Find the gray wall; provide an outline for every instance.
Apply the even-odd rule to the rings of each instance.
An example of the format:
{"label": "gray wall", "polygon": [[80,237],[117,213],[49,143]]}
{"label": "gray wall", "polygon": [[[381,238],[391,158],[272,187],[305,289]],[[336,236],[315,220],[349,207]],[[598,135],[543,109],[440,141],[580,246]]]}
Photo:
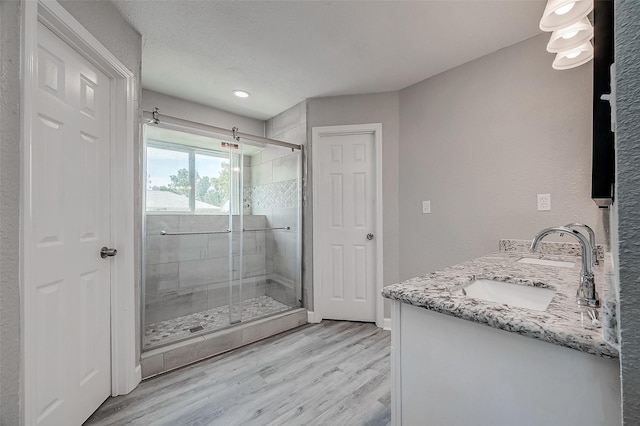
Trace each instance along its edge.
{"label": "gray wall", "polygon": [[146,111],[152,111],[154,107],[160,108],[160,119],[165,114],[171,116],[230,130],[234,127],[238,127],[241,132],[260,136],[264,135],[265,122],[261,120],[246,117],[235,114],[211,107],[195,103],[146,89],[142,93],[142,108]]}
{"label": "gray wall", "polygon": [[0,425],[19,425],[20,413],[19,409],[20,329],[19,266],[18,262],[19,248],[19,189],[20,157],[19,153],[20,133],[20,87],[19,80],[20,58],[20,3],[0,1],[0,236],[0,419]]}
{"label": "gray wall", "polygon": [[[545,51],[548,34],[542,34],[428,79],[400,91],[400,268],[402,280],[495,251],[500,238],[530,239],[542,228],[577,221],[589,224],[596,229],[599,242],[604,239],[602,214],[590,198],[591,172],[591,119],[592,66],[588,65],[562,72],[551,69],[553,56]],[[537,193],[550,193],[552,211],[537,212]],[[431,200],[431,214],[422,214],[422,200]]]}
{"label": "gray wall", "polygon": [[[20,300],[18,290],[18,239],[19,219],[18,214],[20,182],[19,131],[19,106],[20,24],[22,19],[19,1],[0,1],[0,57],[1,61],[0,92],[0,234],[0,311],[0,425],[19,425],[19,396],[20,345],[19,341],[20,321],[19,314]],[[140,35],[134,31],[109,2],[61,2],[66,9],[134,73],[140,89],[141,43]],[[136,287],[140,284],[136,275]]]}
{"label": "gray wall", "polygon": [[617,193],[616,204],[617,216],[613,222],[617,223],[618,245],[618,272],[620,296],[621,351],[622,398],[623,420],[624,425],[640,425],[640,324],[640,248],[640,147],[639,141],[640,129],[640,41],[640,2],[633,0],[620,0],[615,2],[615,57],[617,72],[617,165]]}
{"label": "gray wall", "polygon": [[[383,284],[388,285],[399,281],[399,207],[398,203],[399,169],[398,157],[399,149],[399,92],[388,92],[375,94],[319,98],[307,100],[307,118],[308,140],[311,140],[310,134],[312,127],[325,126],[376,123],[382,123],[383,165],[382,175],[383,181],[383,224],[384,230],[383,265],[384,271]],[[310,146],[307,152],[308,177],[309,181],[307,198],[312,201],[311,163]],[[385,317],[389,317],[389,307],[385,300]],[[312,202],[310,202],[308,211],[312,211]],[[309,226],[313,225],[308,220]],[[310,213],[307,218],[311,217]]]}

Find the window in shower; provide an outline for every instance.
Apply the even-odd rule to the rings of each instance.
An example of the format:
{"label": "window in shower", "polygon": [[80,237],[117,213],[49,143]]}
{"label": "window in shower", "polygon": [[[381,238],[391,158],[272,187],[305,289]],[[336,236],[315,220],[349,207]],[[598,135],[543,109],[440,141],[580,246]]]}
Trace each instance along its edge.
{"label": "window in shower", "polygon": [[232,207],[231,198],[231,181],[230,177],[231,171],[228,154],[226,158],[219,155],[199,153],[194,153],[195,161],[194,181],[195,187],[195,213],[220,214],[228,214]]}
{"label": "window in shower", "polygon": [[221,214],[226,215],[237,210],[240,200],[231,198],[231,193],[238,194],[238,180],[231,179],[232,172],[229,153],[213,150],[208,151],[191,147],[155,141],[149,141],[147,145],[147,178],[146,211],[151,212],[178,212],[204,214]]}
{"label": "window in shower", "polygon": [[182,212],[191,212],[190,203],[191,185],[189,177],[189,153],[175,148],[150,145],[147,148],[147,180],[146,207],[147,211]]}

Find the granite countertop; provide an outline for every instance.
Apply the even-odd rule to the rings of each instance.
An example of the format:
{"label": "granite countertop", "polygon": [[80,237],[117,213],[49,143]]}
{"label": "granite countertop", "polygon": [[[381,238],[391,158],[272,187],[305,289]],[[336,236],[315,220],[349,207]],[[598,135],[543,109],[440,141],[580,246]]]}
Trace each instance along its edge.
{"label": "granite countertop", "polygon": [[[584,322],[575,301],[575,297],[580,278],[581,262],[578,245],[565,243],[543,243],[539,253],[531,253],[526,250],[528,242],[516,240],[500,240],[500,251],[423,276],[410,279],[400,283],[384,287],[382,293],[384,297],[445,314],[472,321],[606,358],[618,358],[618,349],[604,340],[602,330],[592,325],[588,313],[584,313]],[[488,279],[556,289],[556,293],[545,311],[539,311],[509,306],[461,295],[457,288],[475,279]],[[593,268],[597,290],[603,302],[612,296],[606,293],[606,281],[609,267],[607,258],[600,253],[600,265]],[[524,257],[571,262],[576,263],[572,268],[516,263]],[[600,308],[600,321],[605,323],[602,313]]]}

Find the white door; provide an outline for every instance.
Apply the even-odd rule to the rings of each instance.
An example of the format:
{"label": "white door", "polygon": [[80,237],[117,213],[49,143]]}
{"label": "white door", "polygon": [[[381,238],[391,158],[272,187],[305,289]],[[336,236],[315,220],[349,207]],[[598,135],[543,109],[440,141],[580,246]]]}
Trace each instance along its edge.
{"label": "white door", "polygon": [[318,239],[315,245],[318,249],[314,270],[320,281],[313,284],[321,294],[321,318],[372,322],[376,322],[376,298],[381,297],[376,290],[376,181],[376,142],[374,132],[363,133],[341,134],[321,133],[313,140],[314,146],[314,195],[314,239]]}
{"label": "white door", "polygon": [[24,179],[25,183],[24,264],[25,306],[25,400],[29,423],[43,425],[80,425],[111,393],[110,350],[110,258],[101,258],[100,249],[110,243],[110,80],[52,32],[38,23],[35,107],[31,114],[31,138],[26,143],[24,155],[29,157]]}

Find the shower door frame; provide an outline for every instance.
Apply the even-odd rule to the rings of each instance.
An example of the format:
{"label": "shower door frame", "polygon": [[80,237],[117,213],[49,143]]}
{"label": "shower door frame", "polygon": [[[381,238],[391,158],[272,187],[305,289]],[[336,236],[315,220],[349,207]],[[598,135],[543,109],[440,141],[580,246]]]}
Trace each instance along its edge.
{"label": "shower door frame", "polygon": [[[235,127],[231,130],[224,129],[171,116],[160,115],[157,110],[155,112],[143,111],[143,129],[147,126],[157,126],[165,129],[209,137],[240,145],[239,153],[235,153],[229,147],[230,174],[230,186],[234,187],[233,180],[233,158],[237,155],[240,169],[239,182],[236,189],[239,193],[240,200],[237,204],[237,211],[234,211],[234,201],[230,199],[229,218],[229,272],[229,322],[227,326],[211,330],[189,337],[179,339],[148,348],[144,348],[146,266],[146,246],[142,251],[142,278],[140,306],[141,324],[140,344],[142,349],[141,353],[157,350],[169,345],[187,341],[193,337],[198,337],[225,330],[257,320],[269,317],[271,315],[243,319],[242,296],[243,268],[244,211],[243,192],[244,155],[241,143],[256,146],[272,145],[298,150],[297,183],[297,223],[298,235],[296,247],[296,257],[300,263],[296,269],[296,286],[294,290],[298,306],[289,306],[290,309],[272,314],[276,315],[303,307],[302,298],[302,219],[303,153],[303,146],[273,139],[242,133]],[[240,298],[236,305],[240,305],[240,321],[232,321],[233,289],[234,276],[233,271],[233,265],[234,213],[239,219],[239,290]],[[143,217],[142,238],[146,238],[146,183],[144,188],[145,194],[142,198],[142,213]],[[147,176],[147,161],[146,157],[147,137],[144,133],[143,140],[143,176]],[[246,138],[254,143],[241,140]]]}

